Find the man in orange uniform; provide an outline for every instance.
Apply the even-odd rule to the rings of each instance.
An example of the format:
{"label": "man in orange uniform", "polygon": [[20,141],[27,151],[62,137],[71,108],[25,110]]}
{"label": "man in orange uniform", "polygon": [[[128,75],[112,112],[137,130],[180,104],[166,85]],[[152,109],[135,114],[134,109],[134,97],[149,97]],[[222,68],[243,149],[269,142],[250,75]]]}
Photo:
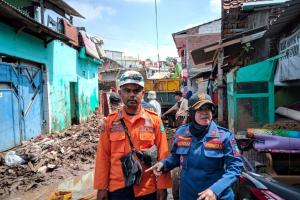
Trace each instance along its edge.
{"label": "man in orange uniform", "polygon": [[126,71],[120,78],[119,83],[120,89],[119,94],[124,104],[123,108],[117,112],[110,113],[105,122],[100,134],[96,159],[94,182],[94,188],[98,190],[97,196],[97,200],[131,200],[135,199],[140,200],[165,200],[167,196],[167,188],[171,188],[171,178],[169,173],[162,175],[156,179],[152,172],[144,172],[147,167],[142,164],[142,175],[140,183],[127,187],[125,184],[125,180],[122,169],[121,158],[127,155],[131,152],[131,148],[128,137],[120,120],[123,119],[130,135],[134,147],[138,150],[144,151],[155,145],[157,146],[157,160],[161,160],[167,157],[168,153],[168,147],[166,134],[161,120],[156,113],[142,108],[141,104],[144,94],[144,79],[141,74],[135,71]]}

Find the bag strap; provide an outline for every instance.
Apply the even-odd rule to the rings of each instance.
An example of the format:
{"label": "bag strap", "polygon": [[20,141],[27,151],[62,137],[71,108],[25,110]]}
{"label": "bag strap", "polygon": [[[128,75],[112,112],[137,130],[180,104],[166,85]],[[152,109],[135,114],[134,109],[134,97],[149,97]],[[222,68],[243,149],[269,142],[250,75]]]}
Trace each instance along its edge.
{"label": "bag strap", "polygon": [[134,146],[130,136],[130,133],[122,117],[120,120],[122,125],[129,140],[130,144],[130,146],[133,152],[136,152],[136,148]]}

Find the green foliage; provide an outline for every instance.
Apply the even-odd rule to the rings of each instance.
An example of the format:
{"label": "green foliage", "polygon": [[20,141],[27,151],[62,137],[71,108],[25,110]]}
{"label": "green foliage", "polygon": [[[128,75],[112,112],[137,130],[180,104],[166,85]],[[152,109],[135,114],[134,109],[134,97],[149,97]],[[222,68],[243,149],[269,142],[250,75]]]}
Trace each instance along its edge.
{"label": "green foliage", "polygon": [[169,55],[166,59],[167,62],[172,62],[173,63],[176,59],[177,61],[177,59],[173,57],[169,57]]}
{"label": "green foliage", "polygon": [[247,43],[243,46],[242,47],[245,52],[248,53],[253,50],[254,50],[254,47],[250,45],[252,44],[249,42]]}

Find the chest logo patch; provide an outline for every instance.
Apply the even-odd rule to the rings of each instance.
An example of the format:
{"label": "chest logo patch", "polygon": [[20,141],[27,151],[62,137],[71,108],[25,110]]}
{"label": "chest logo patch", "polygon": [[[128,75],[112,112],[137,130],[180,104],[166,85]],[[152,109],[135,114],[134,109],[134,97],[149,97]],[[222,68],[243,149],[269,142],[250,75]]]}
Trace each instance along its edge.
{"label": "chest logo patch", "polygon": [[113,122],[111,127],[110,130],[112,132],[119,132],[124,130],[123,126],[122,126],[121,122],[117,121],[119,122]]}
{"label": "chest logo patch", "polygon": [[179,147],[190,147],[192,142],[192,138],[190,137],[178,136],[177,141],[178,148]]}
{"label": "chest logo patch", "polygon": [[215,149],[220,150],[224,148],[224,144],[219,140],[219,141],[212,139],[214,140],[209,141],[204,143],[204,147],[207,149],[213,149],[211,150]]}

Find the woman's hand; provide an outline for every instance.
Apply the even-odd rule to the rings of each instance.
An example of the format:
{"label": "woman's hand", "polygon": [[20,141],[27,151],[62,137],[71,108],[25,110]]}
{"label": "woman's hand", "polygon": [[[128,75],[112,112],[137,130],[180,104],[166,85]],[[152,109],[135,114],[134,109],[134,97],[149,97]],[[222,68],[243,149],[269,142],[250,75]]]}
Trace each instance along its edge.
{"label": "woman's hand", "polygon": [[149,171],[153,170],[154,175],[156,176],[160,176],[162,174],[161,169],[163,168],[164,164],[161,162],[157,162],[156,164],[146,170],[145,171],[145,172],[149,172]]}
{"label": "woman's hand", "polygon": [[207,189],[197,194],[199,195],[199,196],[197,200],[217,200],[215,193],[210,189]]}

